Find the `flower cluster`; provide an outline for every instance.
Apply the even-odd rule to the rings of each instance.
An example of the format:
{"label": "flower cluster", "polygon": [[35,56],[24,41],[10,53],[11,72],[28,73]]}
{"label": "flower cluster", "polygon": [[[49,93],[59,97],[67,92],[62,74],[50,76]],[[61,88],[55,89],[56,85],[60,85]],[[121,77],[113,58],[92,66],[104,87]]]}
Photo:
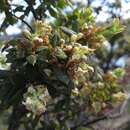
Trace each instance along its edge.
{"label": "flower cluster", "polygon": [[46,87],[47,86],[42,85],[38,85],[36,86],[30,85],[29,87],[28,85],[28,89],[27,91],[24,95],[24,99],[23,103],[26,107],[27,110],[31,112],[33,112],[34,115],[39,115],[45,112],[46,111],[46,107],[48,100],[49,102],[50,96]]}
{"label": "flower cluster", "polygon": [[[40,22],[42,21],[37,21],[35,27],[35,33],[24,32],[23,37],[10,44],[14,50],[8,48],[7,60],[12,62],[13,72],[19,72],[25,75],[25,79],[27,84],[27,91],[23,95],[24,99],[23,103],[26,107],[27,110],[32,112],[36,115],[39,115],[43,113],[47,110],[49,111],[47,114],[48,118],[54,121],[57,120],[65,123],[73,120],[73,123],[67,123],[70,124],[74,124],[74,122],[78,120],[78,115],[84,113],[85,117],[101,113],[106,108],[112,109],[117,102],[119,104],[127,97],[117,79],[123,74],[121,69],[111,70],[105,73],[96,61],[96,57],[95,53],[103,44],[105,39],[104,34],[102,27],[98,27],[94,24],[90,26],[85,24],[81,27],[79,32],[77,33],[65,27],[61,27],[56,30],[46,23]],[[29,87],[28,84],[33,84]],[[50,101],[52,106],[49,106]],[[8,59],[12,56],[12,59]],[[14,64],[16,66],[13,68]],[[49,99],[51,98],[51,102]]]}

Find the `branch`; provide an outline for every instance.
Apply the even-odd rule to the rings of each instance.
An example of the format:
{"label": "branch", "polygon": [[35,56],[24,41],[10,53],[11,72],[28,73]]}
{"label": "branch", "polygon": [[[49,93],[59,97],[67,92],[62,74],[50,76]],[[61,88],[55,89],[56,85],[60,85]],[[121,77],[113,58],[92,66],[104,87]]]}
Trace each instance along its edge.
{"label": "branch", "polygon": [[10,114],[9,123],[8,130],[18,130],[20,126],[20,121],[23,116],[25,116],[25,115],[27,112],[27,110],[25,110],[24,106],[20,104],[21,105],[15,106],[13,106],[13,110],[11,116]]}
{"label": "branch", "polygon": [[36,20],[40,20],[37,15],[37,13],[36,13],[34,8],[31,2],[29,1],[31,0],[25,0],[25,1],[28,5],[30,8],[31,12],[32,12],[35,19]]}
{"label": "branch", "polygon": [[17,19],[22,21],[26,26],[27,24],[27,27],[31,30],[32,34],[34,31],[30,25],[24,20],[14,14],[11,15],[13,16]]}
{"label": "branch", "polygon": [[87,127],[90,125],[102,120],[104,120],[108,118],[107,116],[101,116],[103,117],[94,118],[96,119],[89,120],[84,123],[82,122],[81,124],[77,124],[77,125],[71,128],[71,130],[76,130],[77,128],[82,126]]}

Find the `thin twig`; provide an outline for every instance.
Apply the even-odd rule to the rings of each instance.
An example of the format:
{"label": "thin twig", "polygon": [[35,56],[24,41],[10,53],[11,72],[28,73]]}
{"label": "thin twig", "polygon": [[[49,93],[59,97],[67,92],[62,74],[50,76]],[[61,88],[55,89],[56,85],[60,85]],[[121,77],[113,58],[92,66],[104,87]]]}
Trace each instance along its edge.
{"label": "thin twig", "polygon": [[35,32],[34,31],[30,25],[23,19],[22,19],[14,14],[12,9],[11,6],[12,6],[8,1],[7,4],[10,8],[9,9],[11,10],[10,14],[17,19],[21,21],[29,27],[31,32]]}
{"label": "thin twig", "polygon": [[34,31],[30,25],[24,20],[14,14],[11,15],[13,16],[19,20],[21,20],[24,24],[28,25],[26,26],[32,31],[30,32],[34,32]]}
{"label": "thin twig", "polygon": [[88,127],[88,126],[97,122],[103,120],[107,119],[107,116],[101,116],[103,117],[99,117],[92,120],[89,120],[84,123],[82,122],[81,124],[77,124],[77,125],[71,128],[71,130],[74,130],[81,126]]}

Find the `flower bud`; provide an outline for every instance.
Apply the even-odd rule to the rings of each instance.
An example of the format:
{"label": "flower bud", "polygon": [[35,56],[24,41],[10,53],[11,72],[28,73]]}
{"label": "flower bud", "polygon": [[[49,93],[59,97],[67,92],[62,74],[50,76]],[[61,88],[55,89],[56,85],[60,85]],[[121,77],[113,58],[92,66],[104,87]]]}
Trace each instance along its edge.
{"label": "flower bud", "polygon": [[77,40],[81,40],[79,39],[83,38],[84,34],[82,33],[78,33],[77,38]]}
{"label": "flower bud", "polygon": [[43,39],[38,37],[35,37],[33,40],[35,50],[36,49],[40,46],[42,45],[43,41]]}
{"label": "flower bud", "polygon": [[75,34],[74,33],[71,37],[71,41],[74,42],[78,41],[77,40],[77,35]]}

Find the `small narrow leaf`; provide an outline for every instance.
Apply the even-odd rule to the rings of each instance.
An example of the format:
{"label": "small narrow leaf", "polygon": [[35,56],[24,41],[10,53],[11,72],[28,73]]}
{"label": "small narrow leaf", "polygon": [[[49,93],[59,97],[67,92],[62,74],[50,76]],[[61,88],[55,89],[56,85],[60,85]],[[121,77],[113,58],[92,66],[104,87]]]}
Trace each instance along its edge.
{"label": "small narrow leaf", "polygon": [[61,29],[64,33],[70,36],[74,34],[75,34],[77,33],[67,28],[62,26]]}
{"label": "small narrow leaf", "polygon": [[57,47],[56,52],[56,57],[60,59],[66,59],[67,57],[67,56],[63,50],[61,48]]}
{"label": "small narrow leaf", "polygon": [[34,66],[36,62],[37,58],[36,55],[31,55],[27,57],[27,59],[28,63],[32,64]]}

